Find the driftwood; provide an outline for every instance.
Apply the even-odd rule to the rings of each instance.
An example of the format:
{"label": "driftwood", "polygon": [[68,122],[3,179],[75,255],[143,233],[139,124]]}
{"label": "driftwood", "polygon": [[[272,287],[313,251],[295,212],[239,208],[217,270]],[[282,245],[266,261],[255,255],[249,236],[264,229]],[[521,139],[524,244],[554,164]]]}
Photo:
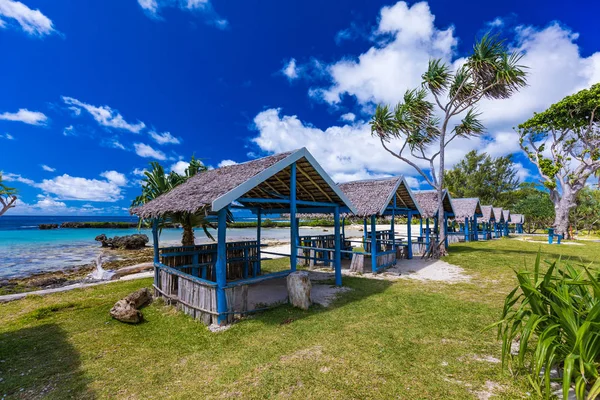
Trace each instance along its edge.
{"label": "driftwood", "polygon": [[110,315],[114,318],[122,322],[131,323],[135,324],[141,322],[143,319],[143,315],[138,309],[151,301],[152,297],[148,288],[143,288],[134,292],[117,302],[110,311]]}
{"label": "driftwood", "polygon": [[138,273],[153,269],[153,262],[147,262],[145,263],[137,264],[132,266],[126,267],[121,268],[115,271],[113,276],[112,276],[111,280],[116,280],[121,278],[124,276]]}
{"label": "driftwood", "polygon": [[311,292],[311,283],[308,272],[304,271],[291,272],[287,277],[287,289],[290,303],[295,307],[297,307],[306,310],[310,307],[311,302],[310,298]]}

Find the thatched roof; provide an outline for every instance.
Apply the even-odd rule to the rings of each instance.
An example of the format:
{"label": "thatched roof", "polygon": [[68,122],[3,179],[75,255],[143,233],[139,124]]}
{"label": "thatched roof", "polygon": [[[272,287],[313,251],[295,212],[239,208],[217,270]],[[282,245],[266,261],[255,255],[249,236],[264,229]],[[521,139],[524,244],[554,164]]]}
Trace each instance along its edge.
{"label": "thatched roof", "polygon": [[493,210],[496,220],[496,222],[504,222],[503,213],[503,209],[499,207],[494,207]]}
{"label": "thatched roof", "polygon": [[297,170],[297,200],[330,203],[348,207],[353,212],[355,208],[340,189],[323,170],[306,148],[294,151],[282,153],[242,163],[203,172],[189,179],[169,192],[131,211],[143,218],[157,217],[170,212],[195,212],[204,209],[208,212],[216,212],[241,198],[248,199],[271,199],[275,202],[261,203],[249,201],[243,204],[248,207],[259,207],[265,209],[289,209],[289,205],[275,200],[290,197],[291,166],[295,161]]}
{"label": "thatched roof", "polygon": [[[423,191],[414,191],[413,196],[417,203],[420,210],[420,216],[423,218],[432,218],[438,214],[438,195],[436,190],[425,190]],[[445,212],[450,214],[454,214],[454,210],[452,206],[451,199],[449,193],[444,189],[443,202]]]}
{"label": "thatched roof", "polygon": [[491,220],[495,220],[495,216],[493,206],[489,205],[483,205],[481,206],[483,217],[482,215],[481,221],[484,222],[490,222]]}
{"label": "thatched roof", "polygon": [[454,217],[459,220],[463,220],[466,218],[472,218],[476,216],[482,216],[482,211],[478,198],[462,198],[460,199],[451,199],[452,206],[454,210]]}
{"label": "thatched roof", "polygon": [[510,215],[511,217],[510,211],[506,209],[502,209],[502,212],[503,220],[507,222],[510,221]]}
{"label": "thatched roof", "polygon": [[524,222],[524,215],[520,214],[511,214],[510,217],[510,223],[517,224],[523,224]]}
{"label": "thatched roof", "polygon": [[392,178],[363,180],[344,183],[339,185],[340,188],[349,199],[356,207],[356,215],[360,217],[365,217],[375,215],[380,216],[384,214],[387,207],[393,204],[393,195],[397,193],[396,202],[396,207],[401,208],[405,208],[419,212],[419,209],[405,180],[402,176]]}

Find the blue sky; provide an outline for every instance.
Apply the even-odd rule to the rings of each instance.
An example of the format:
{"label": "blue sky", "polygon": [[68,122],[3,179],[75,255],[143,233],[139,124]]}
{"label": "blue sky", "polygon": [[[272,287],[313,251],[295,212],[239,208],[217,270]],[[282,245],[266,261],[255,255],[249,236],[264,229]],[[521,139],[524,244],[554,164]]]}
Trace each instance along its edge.
{"label": "blue sky", "polygon": [[139,192],[139,172],[156,159],[168,169],[182,169],[193,153],[212,167],[306,146],[337,182],[405,173],[415,188],[421,184],[413,169],[385,153],[369,133],[368,120],[375,103],[397,103],[406,89],[416,87],[429,57],[440,57],[451,64],[467,54],[475,38],[490,29],[500,32],[512,47],[526,53],[522,62],[530,68],[529,86],[510,100],[480,105],[488,132],[483,138],[456,143],[448,149],[450,167],[472,149],[484,150],[495,156],[515,153],[522,179],[532,180],[537,175],[518,150],[518,142],[512,127],[565,96],[600,81],[600,41],[595,19],[600,6],[591,2],[583,8],[550,1],[503,1],[482,7],[480,2],[409,2],[351,1],[305,1],[107,0],[100,2],[68,0],[0,0],[0,35],[2,91],[0,98],[0,167],[9,183],[20,190],[20,204],[11,214],[125,214],[132,198]]}

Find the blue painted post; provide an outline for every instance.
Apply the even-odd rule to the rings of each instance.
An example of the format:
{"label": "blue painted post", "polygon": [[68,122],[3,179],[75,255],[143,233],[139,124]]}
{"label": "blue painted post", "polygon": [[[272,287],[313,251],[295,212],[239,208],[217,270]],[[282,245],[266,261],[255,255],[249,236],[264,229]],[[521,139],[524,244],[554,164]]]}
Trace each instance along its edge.
{"label": "blue painted post", "polygon": [[367,220],[365,216],[363,219],[363,234],[364,238],[363,243],[363,247],[365,250],[366,252],[368,239],[367,228]]}
{"label": "blue painted post", "polygon": [[429,222],[429,218],[426,218],[426,247],[427,251],[429,249],[430,241],[430,233]]}
{"label": "blue painted post", "polygon": [[341,261],[341,249],[340,226],[340,218],[339,207],[335,207],[334,214],[335,245],[334,263],[335,275],[335,282],[336,286],[342,286]]}
{"label": "blue painted post", "polygon": [[298,237],[296,213],[297,209],[296,208],[296,163],[291,164],[290,191],[290,208],[291,242],[291,253],[290,258],[291,270],[295,272],[297,265],[297,259]]}
{"label": "blue painted post", "polygon": [[375,273],[377,272],[377,246],[376,233],[375,235],[376,229],[376,216],[372,214],[371,219],[371,256],[372,272]]}
{"label": "blue painted post", "polygon": [[445,213],[444,215],[444,227],[445,247],[447,250],[449,246],[448,233],[448,217]]}
{"label": "blue painted post", "polygon": [[474,233],[474,240],[477,241],[479,240],[479,236],[478,238],[479,233],[478,226],[477,217],[475,216],[473,217]]}
{"label": "blue painted post", "polygon": [[393,205],[394,209],[392,211],[391,228],[390,233],[392,241],[392,250],[396,251],[395,232],[395,218],[396,198],[396,193],[393,198]]}
{"label": "blue painted post", "polygon": [[423,219],[421,216],[419,219],[419,229],[420,227],[419,236],[422,237],[423,237]]}
{"label": "blue painted post", "polygon": [[218,211],[218,227],[217,254],[216,267],[217,299],[218,324],[224,324],[227,320],[227,302],[225,293],[226,279],[226,266],[227,262],[226,247],[226,226],[227,208],[224,208]]}
{"label": "blue painted post", "polygon": [[509,230],[508,223],[505,223],[505,225],[504,236],[508,236],[509,234]]}
{"label": "blue painted post", "polygon": [[407,215],[407,240],[408,244],[407,251],[407,256],[408,260],[413,258],[412,243],[411,226],[412,226],[412,213],[410,210]]}
{"label": "blue painted post", "polygon": [[253,277],[257,277],[260,273],[261,265],[261,227],[262,221],[261,208],[257,209],[257,261],[255,265],[253,267]]}
{"label": "blue painted post", "polygon": [[466,216],[465,219],[464,230],[464,234],[465,242],[469,242],[470,238],[469,227],[469,220]]}
{"label": "blue painted post", "polygon": [[554,230],[553,228],[549,228],[548,231],[548,243],[551,244],[553,243]]}
{"label": "blue painted post", "polygon": [[154,218],[152,221],[153,250],[154,252],[153,258],[154,264],[154,285],[158,288],[159,280],[159,271],[156,265],[160,262],[159,255],[159,246],[158,223],[158,219]]}

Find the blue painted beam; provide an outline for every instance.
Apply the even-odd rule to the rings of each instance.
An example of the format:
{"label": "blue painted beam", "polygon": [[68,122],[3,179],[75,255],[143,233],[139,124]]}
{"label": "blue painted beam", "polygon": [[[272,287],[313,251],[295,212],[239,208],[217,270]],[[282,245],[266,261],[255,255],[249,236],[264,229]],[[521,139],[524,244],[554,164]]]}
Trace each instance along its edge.
{"label": "blue painted beam", "polygon": [[336,207],[334,213],[334,222],[335,248],[334,259],[335,281],[336,286],[342,286],[341,260],[341,246],[340,223],[340,216],[339,209],[340,208]]}
{"label": "blue painted beam", "polygon": [[295,162],[291,165],[290,176],[290,198],[289,202],[290,206],[290,219],[291,241],[291,247],[290,262],[292,271],[296,271],[297,265],[297,256],[298,236],[297,221],[296,217],[297,207],[296,191],[297,179],[297,167]]}
{"label": "blue painted beam", "polygon": [[226,281],[226,267],[227,261],[226,256],[226,228],[227,208],[225,207],[218,211],[218,229],[217,234],[218,238],[217,243],[217,257],[215,269],[216,270],[217,294],[217,300],[218,324],[224,324],[227,320],[227,302],[225,293]]}
{"label": "blue painted beam", "polygon": [[[292,199],[279,199],[257,198],[240,198],[235,201],[243,204],[244,203],[269,204],[269,203],[276,204],[292,204],[293,201],[297,205],[319,206],[326,207],[334,207],[339,206],[335,203],[321,202],[299,200],[296,198]],[[291,183],[290,181],[290,186],[292,186]]]}

